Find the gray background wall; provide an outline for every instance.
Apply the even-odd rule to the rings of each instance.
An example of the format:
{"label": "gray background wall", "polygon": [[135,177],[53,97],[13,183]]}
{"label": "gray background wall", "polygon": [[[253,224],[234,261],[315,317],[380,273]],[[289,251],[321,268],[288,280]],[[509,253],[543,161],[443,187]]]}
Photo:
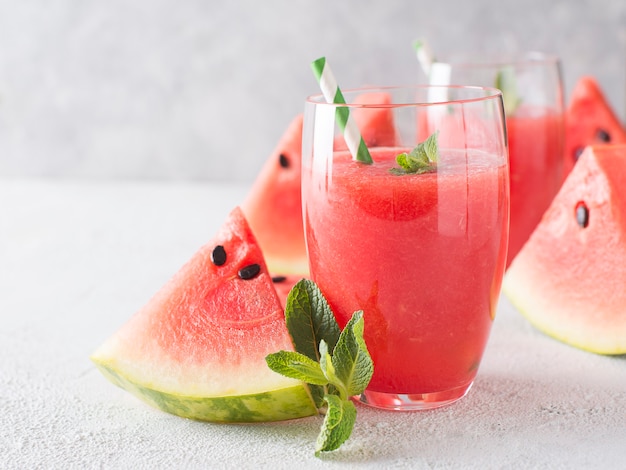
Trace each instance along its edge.
{"label": "gray background wall", "polygon": [[418,37],[427,38],[438,54],[538,50],[557,54],[562,58],[566,97],[578,77],[586,73],[596,76],[621,119],[626,118],[626,0],[519,0],[515,1],[455,0],[246,0],[229,1],[193,0],[0,0],[0,177],[25,176],[55,176],[73,178],[132,178],[252,181],[291,118],[301,111],[304,97],[319,90],[308,65],[315,57],[327,56],[343,88],[367,84],[388,84],[423,79],[410,44]]}

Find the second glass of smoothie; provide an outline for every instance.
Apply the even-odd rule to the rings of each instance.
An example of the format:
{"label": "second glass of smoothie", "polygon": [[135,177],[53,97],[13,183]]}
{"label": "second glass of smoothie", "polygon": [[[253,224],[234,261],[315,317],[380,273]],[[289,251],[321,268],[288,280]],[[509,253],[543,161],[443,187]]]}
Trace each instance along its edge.
{"label": "second glass of smoothie", "polygon": [[429,72],[429,83],[438,85],[453,84],[492,86],[501,89],[505,106],[510,164],[511,209],[510,234],[507,268],[528,239],[561,186],[564,176],[564,109],[561,65],[557,56],[537,52],[516,55],[463,57],[433,63]]}

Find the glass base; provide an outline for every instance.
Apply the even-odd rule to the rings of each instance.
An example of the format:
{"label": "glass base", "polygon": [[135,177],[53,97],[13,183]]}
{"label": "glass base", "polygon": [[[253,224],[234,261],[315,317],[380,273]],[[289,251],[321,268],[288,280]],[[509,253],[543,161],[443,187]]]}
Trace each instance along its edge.
{"label": "glass base", "polygon": [[357,398],[359,402],[374,407],[387,410],[410,411],[428,410],[437,408],[451,404],[465,396],[469,391],[472,385],[472,381],[467,385],[440,392],[417,394],[398,394],[377,392],[366,390]]}

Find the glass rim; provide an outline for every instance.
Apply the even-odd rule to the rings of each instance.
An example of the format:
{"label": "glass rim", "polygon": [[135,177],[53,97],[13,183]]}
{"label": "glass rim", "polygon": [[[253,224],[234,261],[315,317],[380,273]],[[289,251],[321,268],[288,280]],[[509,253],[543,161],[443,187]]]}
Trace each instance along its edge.
{"label": "glass rim", "polygon": [[528,52],[516,53],[511,55],[503,53],[489,53],[477,55],[459,55],[451,56],[449,60],[437,60],[436,63],[445,64],[457,68],[486,68],[495,67],[518,66],[559,65],[561,61],[559,56],[555,54],[538,51],[526,51]]}
{"label": "glass rim", "polygon": [[366,86],[346,89],[341,91],[343,95],[354,95],[362,93],[389,92],[396,90],[416,91],[421,90],[427,91],[438,90],[469,90],[477,93],[473,96],[456,98],[437,98],[430,100],[426,98],[422,100],[404,100],[396,102],[386,103],[335,103],[327,102],[322,93],[313,94],[306,97],[305,102],[314,105],[323,105],[331,107],[366,108],[381,108],[420,107],[450,105],[456,105],[460,104],[482,102],[490,100],[502,100],[502,91],[494,87],[470,85],[462,85],[452,84],[444,85],[422,84],[410,84],[408,85],[400,85]]}

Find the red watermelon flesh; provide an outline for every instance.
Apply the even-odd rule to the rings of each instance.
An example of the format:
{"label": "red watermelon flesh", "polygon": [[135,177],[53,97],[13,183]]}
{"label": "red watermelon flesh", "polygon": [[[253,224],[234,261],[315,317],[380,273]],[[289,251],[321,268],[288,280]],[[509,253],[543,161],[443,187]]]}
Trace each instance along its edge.
{"label": "red watermelon flesh", "polygon": [[304,277],[297,275],[276,275],[272,277],[273,283],[281,305],[284,309],[286,306],[286,300],[289,293],[296,283],[300,281]]}
{"label": "red watermelon flesh", "polygon": [[241,207],[260,245],[269,268],[272,273],[308,273],[308,267],[302,219],[301,194],[301,155],[303,115],[299,114],[290,124],[261,170]]}
{"label": "red watermelon flesh", "polygon": [[[301,155],[303,115],[298,115],[290,124],[258,175],[241,207],[261,247],[271,273],[308,275],[308,262],[304,237],[301,201]],[[391,111],[385,108],[371,109],[355,109],[353,116],[368,146],[379,146],[394,145],[396,137],[396,131],[393,123]],[[384,104],[390,102],[390,96],[385,93],[365,93],[356,100],[357,104],[370,103]],[[345,146],[342,136],[336,142],[337,147]]]}
{"label": "red watermelon flesh", "polygon": [[589,147],[585,150],[537,227],[509,268],[505,276],[503,290],[510,300],[530,322],[543,332],[573,346],[602,354],[626,354],[626,145],[602,145]]}
{"label": "red watermelon flesh", "polygon": [[571,96],[565,119],[565,133],[564,164],[565,176],[570,172],[585,147],[589,145],[626,143],[626,129],[621,123],[604,95],[598,82],[592,76],[582,76],[576,84]]}
{"label": "red watermelon flesh", "polygon": [[150,404],[170,413],[195,419],[214,421],[268,421],[312,415],[316,412],[305,385],[271,371],[265,361],[265,355],[282,350],[294,350],[285,322],[284,311],[258,245],[240,209],[236,207],[213,239],[205,245],[116,333],[92,355],[92,359],[107,378]]}
{"label": "red watermelon flesh", "polygon": [[[362,108],[353,108],[352,114],[363,139],[368,147],[374,147],[395,146],[397,139],[397,133],[391,109],[372,107],[373,108],[364,107]],[[391,103],[391,95],[383,92],[371,92],[358,95],[354,100],[353,104],[358,105],[386,105]],[[347,150],[347,145],[343,136],[338,136],[335,142],[335,150]]]}

